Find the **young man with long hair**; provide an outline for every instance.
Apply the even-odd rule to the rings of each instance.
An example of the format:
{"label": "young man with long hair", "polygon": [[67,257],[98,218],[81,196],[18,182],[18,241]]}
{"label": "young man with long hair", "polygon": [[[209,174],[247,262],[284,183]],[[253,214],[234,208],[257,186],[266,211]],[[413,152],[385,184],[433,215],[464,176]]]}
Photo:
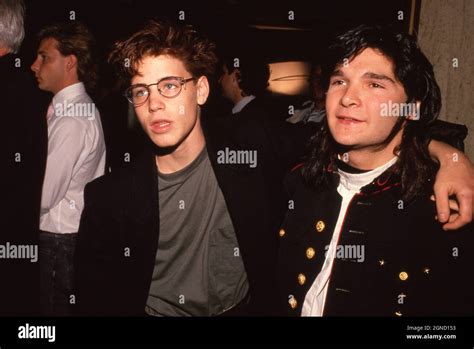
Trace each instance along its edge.
{"label": "young man with long hair", "polygon": [[306,162],[291,173],[286,184],[296,209],[288,211],[280,232],[279,259],[277,273],[280,287],[279,296],[281,304],[289,315],[318,316],[383,316],[450,315],[473,314],[472,284],[467,271],[472,262],[472,225],[464,226],[464,231],[445,233],[441,224],[432,218],[436,215],[435,204],[429,199],[438,164],[428,155],[429,127],[438,116],[441,106],[440,90],[434,76],[433,67],[418,46],[414,38],[386,27],[361,25],[338,36],[329,48],[327,60],[323,66],[323,77],[327,93],[326,100],[327,120],[312,141],[312,151]]}

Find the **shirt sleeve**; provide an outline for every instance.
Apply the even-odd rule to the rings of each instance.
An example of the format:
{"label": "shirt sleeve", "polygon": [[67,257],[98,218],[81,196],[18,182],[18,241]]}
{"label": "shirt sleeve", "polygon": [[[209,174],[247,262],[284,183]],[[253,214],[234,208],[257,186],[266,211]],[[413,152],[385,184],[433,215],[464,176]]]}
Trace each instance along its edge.
{"label": "shirt sleeve", "polygon": [[74,168],[82,153],[86,151],[86,146],[87,136],[85,126],[81,121],[71,117],[61,117],[51,129],[48,141],[48,152],[45,176],[43,186],[41,205],[41,215],[45,214],[52,208],[56,206],[65,196],[73,175]]}

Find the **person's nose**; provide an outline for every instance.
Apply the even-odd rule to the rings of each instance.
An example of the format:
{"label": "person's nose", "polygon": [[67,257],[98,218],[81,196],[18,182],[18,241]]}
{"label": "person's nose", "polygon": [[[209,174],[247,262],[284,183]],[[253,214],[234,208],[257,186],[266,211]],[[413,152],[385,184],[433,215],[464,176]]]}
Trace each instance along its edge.
{"label": "person's nose", "polygon": [[149,109],[150,112],[155,112],[161,109],[165,109],[164,96],[162,96],[157,90],[155,86],[155,88],[151,87],[148,101]]}
{"label": "person's nose", "polygon": [[39,62],[38,57],[33,63],[31,66],[31,70],[36,73],[38,72],[39,68]]}
{"label": "person's nose", "polygon": [[359,105],[360,103],[359,92],[357,86],[349,84],[346,88],[340,102],[344,107],[349,107],[355,105]]}

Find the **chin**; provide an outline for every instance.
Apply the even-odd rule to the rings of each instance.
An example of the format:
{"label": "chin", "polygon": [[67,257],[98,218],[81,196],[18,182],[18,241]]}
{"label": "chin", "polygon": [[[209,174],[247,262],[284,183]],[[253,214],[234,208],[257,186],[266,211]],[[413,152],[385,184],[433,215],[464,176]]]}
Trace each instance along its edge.
{"label": "chin", "polygon": [[346,146],[352,146],[356,144],[358,142],[354,139],[353,135],[347,134],[339,134],[335,133],[337,134],[332,134],[332,135],[334,139],[339,145]]}
{"label": "chin", "polygon": [[152,142],[158,147],[161,148],[171,148],[176,146],[178,142],[176,141],[171,140],[167,139],[163,139],[162,137],[158,137],[154,136],[156,137],[151,137]]}
{"label": "chin", "polygon": [[171,133],[161,134],[159,135],[152,132],[151,131],[148,135],[151,140],[157,147],[165,149],[169,149],[177,147],[182,141],[182,140],[178,135]]}

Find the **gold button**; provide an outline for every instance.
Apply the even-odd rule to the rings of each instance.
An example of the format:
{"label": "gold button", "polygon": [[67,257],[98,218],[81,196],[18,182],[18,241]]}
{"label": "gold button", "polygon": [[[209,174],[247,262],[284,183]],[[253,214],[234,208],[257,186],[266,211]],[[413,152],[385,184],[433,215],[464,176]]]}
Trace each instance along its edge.
{"label": "gold button", "polygon": [[295,296],[291,296],[289,299],[289,301],[288,301],[291,308],[294,309],[297,307],[297,302],[295,298],[293,297]]}
{"label": "gold button", "polygon": [[320,220],[320,222],[319,220],[316,224],[316,228],[317,232],[322,232],[325,228],[325,224],[324,222]]}
{"label": "gold button", "polygon": [[400,272],[399,275],[400,280],[404,281],[408,279],[408,273],[406,272]]}
{"label": "gold button", "polygon": [[394,315],[401,317],[402,315],[403,314],[399,311],[398,311],[394,313],[396,314]]}
{"label": "gold button", "polygon": [[423,273],[428,274],[430,273],[430,268],[426,267],[423,269]]}
{"label": "gold button", "polygon": [[279,234],[280,237],[283,237],[285,234],[286,233],[284,229],[280,229]]}
{"label": "gold button", "polygon": [[385,265],[385,261],[382,259],[380,260],[379,261],[379,265],[381,266]]}
{"label": "gold button", "polygon": [[300,273],[298,276],[298,282],[300,285],[304,285],[304,284],[306,280],[306,276],[304,274]]}
{"label": "gold button", "polygon": [[315,255],[316,252],[315,251],[312,247],[308,247],[310,248],[307,248],[306,252],[306,256],[308,259],[312,259]]}

